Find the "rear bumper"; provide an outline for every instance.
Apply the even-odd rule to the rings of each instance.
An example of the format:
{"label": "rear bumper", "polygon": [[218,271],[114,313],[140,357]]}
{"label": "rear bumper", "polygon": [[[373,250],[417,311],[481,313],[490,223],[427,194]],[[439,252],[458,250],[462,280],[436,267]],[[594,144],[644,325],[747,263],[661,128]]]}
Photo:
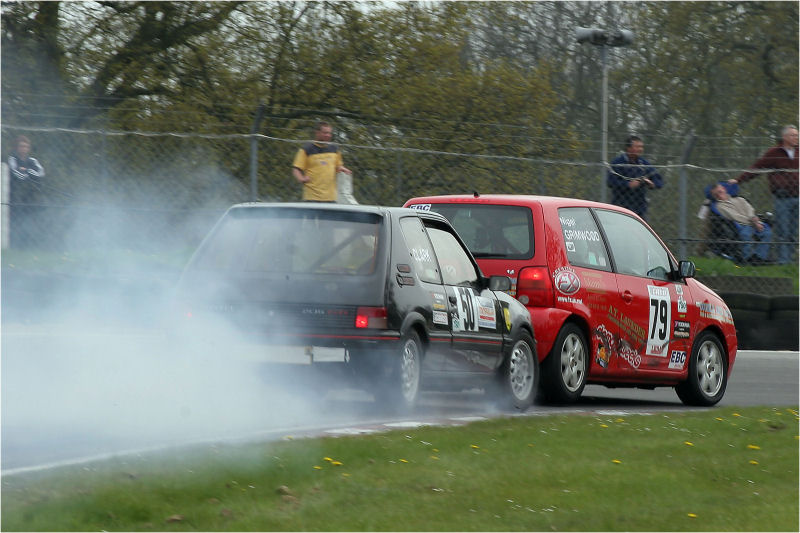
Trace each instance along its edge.
{"label": "rear bumper", "polygon": [[344,355],[344,350],[384,351],[396,348],[400,341],[400,331],[357,329],[306,331],[268,331],[250,332],[231,329],[215,330],[181,327],[173,331],[172,339],[178,349],[185,352],[220,356],[246,360],[300,364],[306,364],[316,359],[318,354],[326,354],[325,358],[336,358],[336,353]]}

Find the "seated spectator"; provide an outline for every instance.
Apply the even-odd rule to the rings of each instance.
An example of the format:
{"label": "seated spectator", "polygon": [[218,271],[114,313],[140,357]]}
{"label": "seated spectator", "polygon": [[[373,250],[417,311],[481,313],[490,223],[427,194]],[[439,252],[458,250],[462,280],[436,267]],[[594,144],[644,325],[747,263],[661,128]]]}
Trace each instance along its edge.
{"label": "seated spectator", "polygon": [[[743,262],[749,264],[764,264],[771,263],[768,259],[769,247],[771,240],[771,229],[769,225],[761,220],[748,200],[737,195],[739,185],[720,182],[706,188],[706,195],[711,201],[709,205],[710,212],[728,221],[735,230],[739,240],[742,241],[740,251],[736,256]],[[754,247],[754,241],[760,241]]]}

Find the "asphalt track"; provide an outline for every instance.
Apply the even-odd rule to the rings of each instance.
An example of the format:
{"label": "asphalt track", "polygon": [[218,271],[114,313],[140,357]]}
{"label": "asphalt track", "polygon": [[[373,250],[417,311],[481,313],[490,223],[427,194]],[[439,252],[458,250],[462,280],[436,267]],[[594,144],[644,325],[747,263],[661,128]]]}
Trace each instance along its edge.
{"label": "asphalt track", "polygon": [[[411,416],[400,417],[387,414],[366,393],[350,389],[323,391],[293,375],[273,376],[268,387],[256,364],[247,364],[232,369],[230,364],[172,359],[158,348],[158,339],[147,332],[91,332],[78,335],[69,329],[57,331],[19,328],[4,329],[2,336],[2,457],[2,476],[133,453],[176,448],[190,444],[229,441],[266,441],[307,436],[367,433],[426,424],[461,424],[488,417],[509,415],[496,410],[480,391],[423,394],[419,409]],[[738,355],[721,407],[744,406],[799,406],[798,352],[741,351]],[[671,389],[610,389],[590,384],[578,404],[565,407],[535,405],[521,415],[538,416],[561,413],[647,413],[686,409]]]}

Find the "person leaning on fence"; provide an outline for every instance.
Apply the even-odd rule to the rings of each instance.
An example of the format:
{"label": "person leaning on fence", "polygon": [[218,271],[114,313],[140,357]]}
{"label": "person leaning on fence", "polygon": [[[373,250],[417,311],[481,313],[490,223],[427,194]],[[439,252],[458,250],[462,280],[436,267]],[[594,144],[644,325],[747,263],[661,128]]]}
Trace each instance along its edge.
{"label": "person leaning on fence", "polygon": [[663,188],[663,177],[641,155],[644,149],[644,143],[640,137],[631,134],[625,141],[624,152],[611,161],[609,170],[607,174],[607,184],[612,190],[612,203],[629,209],[645,219],[649,200],[647,196],[647,190]]}
{"label": "person leaning on fence", "polygon": [[[739,249],[731,255],[743,263],[755,265],[771,263],[768,259],[769,245],[771,238],[771,229],[769,225],[758,217],[754,208],[746,198],[737,195],[739,185],[719,182],[706,187],[707,196],[711,201],[709,207],[711,212],[722,217],[721,223],[729,223],[735,231],[735,239],[742,241]],[[760,241],[754,246],[753,241]]]}
{"label": "person leaning on fence", "polygon": [[10,238],[12,246],[19,247],[26,239],[22,236],[31,231],[27,227],[26,219],[30,213],[37,193],[41,186],[41,181],[46,175],[43,167],[38,160],[30,155],[32,143],[28,137],[21,135],[15,139],[14,148],[8,158],[8,162],[10,178],[9,189],[9,201],[11,209],[10,216]]}
{"label": "person leaning on fence", "polygon": [[[794,126],[786,126],[782,129],[780,142],[768,150],[754,163],[750,166],[749,170],[772,170],[768,174],[769,187],[774,199],[775,219],[775,240],[781,243],[778,247],[777,261],[781,264],[791,264],[798,237],[798,129]],[[745,172],[729,182],[740,184],[757,177],[759,173]]]}
{"label": "person leaning on fence", "polygon": [[337,187],[336,176],[337,172],[351,174],[350,170],[343,166],[343,159],[337,145],[330,142],[332,135],[332,127],[328,122],[320,121],[314,127],[314,141],[305,144],[298,150],[293,163],[293,175],[303,186],[303,201],[332,202],[337,201]]}

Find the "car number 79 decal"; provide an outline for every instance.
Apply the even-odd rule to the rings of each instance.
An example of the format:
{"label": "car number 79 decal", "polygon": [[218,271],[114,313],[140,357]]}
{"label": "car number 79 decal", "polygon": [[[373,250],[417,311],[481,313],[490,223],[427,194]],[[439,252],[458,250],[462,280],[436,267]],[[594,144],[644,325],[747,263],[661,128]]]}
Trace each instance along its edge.
{"label": "car number 79 decal", "polygon": [[666,357],[670,331],[671,321],[671,302],[669,290],[667,287],[648,286],[649,300],[649,316],[648,335],[646,355],[650,355],[662,357]]}

